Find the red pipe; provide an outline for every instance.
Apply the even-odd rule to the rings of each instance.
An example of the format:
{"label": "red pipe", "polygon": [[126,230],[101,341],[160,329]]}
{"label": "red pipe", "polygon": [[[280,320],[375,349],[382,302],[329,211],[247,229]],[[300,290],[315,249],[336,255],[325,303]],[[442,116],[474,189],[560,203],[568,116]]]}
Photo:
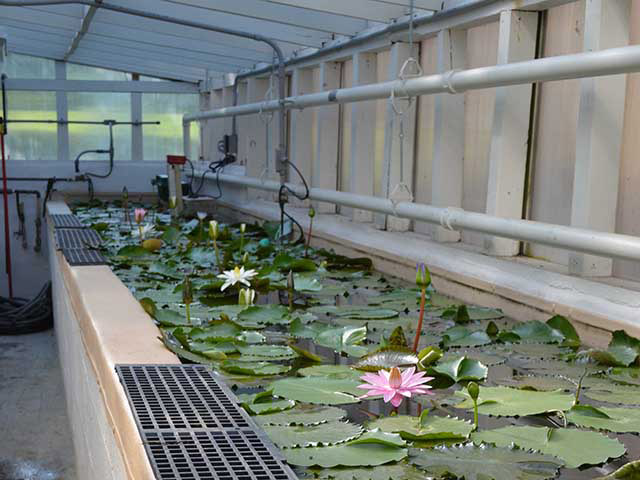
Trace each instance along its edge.
{"label": "red pipe", "polygon": [[[2,170],[3,192],[4,214],[5,246],[6,270],[8,277],[9,299],[13,298],[12,272],[11,263],[10,232],[8,196],[7,181],[6,162],[5,151],[4,132],[0,132],[0,140],[2,160]],[[0,128],[4,128],[4,125],[1,125]]]}

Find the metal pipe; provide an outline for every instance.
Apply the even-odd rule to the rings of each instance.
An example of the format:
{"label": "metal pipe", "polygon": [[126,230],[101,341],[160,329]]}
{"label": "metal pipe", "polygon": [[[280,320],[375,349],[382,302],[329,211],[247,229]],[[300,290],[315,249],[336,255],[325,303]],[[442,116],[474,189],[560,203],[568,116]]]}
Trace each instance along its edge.
{"label": "metal pipe", "polygon": [[160,125],[161,121],[151,121],[127,122],[107,120],[101,121],[80,121],[58,120],[47,120],[25,119],[7,119],[6,123],[30,123],[53,124],[67,125],[72,124],[97,125],[131,125],[135,126],[144,125]]}
{"label": "metal pipe", "polygon": [[0,6],[19,6],[17,7],[75,4],[87,5],[91,7],[100,8],[126,14],[164,22],[246,38],[265,43],[273,49],[278,59],[279,91],[279,112],[278,116],[279,128],[279,142],[276,154],[278,169],[282,182],[286,182],[288,171],[286,164],[288,158],[286,136],[285,81],[285,58],[282,50],[276,41],[268,37],[254,33],[249,33],[229,28],[213,26],[206,24],[130,8],[94,0],[0,0]]}
{"label": "metal pipe", "polygon": [[[286,109],[299,109],[337,103],[346,103],[388,98],[392,95],[400,97],[445,93],[455,94],[471,90],[530,83],[627,73],[640,70],[640,46],[634,45],[591,52],[543,58],[501,65],[463,70],[453,70],[445,73],[385,82],[291,97],[284,99]],[[267,101],[258,103],[246,104],[235,107],[227,107],[183,116],[184,122],[274,111],[280,107],[280,101]]]}
{"label": "metal pipe", "polygon": [[[451,230],[469,230],[512,239],[532,242],[597,255],[637,261],[640,260],[640,238],[631,236],[526,220],[502,218],[480,213],[470,212],[457,208],[445,208],[422,204],[403,202],[395,204],[389,199],[316,188],[310,188],[309,198],[313,200],[436,224]],[[220,182],[235,185],[276,192],[281,188],[278,182],[256,178],[225,174],[220,174],[218,178]],[[301,194],[305,191],[302,186],[294,184],[286,184],[291,189]]]}

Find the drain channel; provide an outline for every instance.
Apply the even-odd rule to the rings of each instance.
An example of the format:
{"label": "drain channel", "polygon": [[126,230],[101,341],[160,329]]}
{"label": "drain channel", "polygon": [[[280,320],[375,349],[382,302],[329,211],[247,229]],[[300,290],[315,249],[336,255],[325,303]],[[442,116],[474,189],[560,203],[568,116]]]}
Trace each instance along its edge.
{"label": "drain channel", "polygon": [[81,228],[84,226],[80,221],[75,215],[69,214],[54,214],[49,216],[52,220],[54,228]]}
{"label": "drain channel", "polygon": [[97,232],[92,229],[82,228],[64,228],[55,230],[55,236],[58,249],[74,249],[92,247],[98,247],[101,243],[101,239]]}
{"label": "drain channel", "polygon": [[108,263],[102,254],[96,250],[81,248],[83,249],[70,248],[65,248],[61,250],[70,266],[88,266],[107,265]]}
{"label": "drain channel", "polygon": [[203,365],[178,365],[116,365],[116,371],[127,396],[150,461],[158,479],[293,480],[298,479],[288,465],[283,461],[283,457],[264,432],[239,405],[236,397],[225,384]]}

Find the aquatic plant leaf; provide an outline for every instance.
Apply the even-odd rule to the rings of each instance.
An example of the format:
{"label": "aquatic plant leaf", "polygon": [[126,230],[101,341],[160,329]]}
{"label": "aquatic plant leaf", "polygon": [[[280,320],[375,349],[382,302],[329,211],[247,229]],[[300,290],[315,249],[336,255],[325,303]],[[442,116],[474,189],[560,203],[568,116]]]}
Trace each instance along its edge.
{"label": "aquatic plant leaf", "polygon": [[570,410],[566,414],[567,421],[577,426],[620,433],[636,433],[640,432],[640,409],[601,407],[594,407],[586,405],[576,405]]}
{"label": "aquatic plant leaf", "polygon": [[297,357],[297,355],[288,345],[276,345],[260,344],[258,345],[238,345],[238,349],[242,355],[267,357],[280,360]]}
{"label": "aquatic plant leaf", "polygon": [[399,434],[389,433],[376,428],[372,430],[368,430],[359,437],[349,442],[351,444],[377,444],[396,447],[404,447],[407,443]]}
{"label": "aquatic plant leaf", "polygon": [[558,390],[560,389],[566,391],[574,391],[578,384],[563,378],[548,376],[541,376],[522,375],[509,378],[500,378],[495,380],[498,384],[506,386],[513,387],[525,390],[548,391]]}
{"label": "aquatic plant leaf", "polygon": [[194,328],[189,333],[189,339],[196,341],[201,341],[214,343],[219,342],[233,342],[242,331],[240,327],[234,323],[229,321],[215,321],[205,327]]}
{"label": "aquatic plant leaf", "polygon": [[290,348],[301,357],[316,363],[321,363],[326,360],[322,357],[303,348],[297,346],[293,344],[289,344]]}
{"label": "aquatic plant leaf", "polygon": [[620,367],[627,367],[636,361],[638,354],[633,348],[626,346],[619,345],[617,346],[610,346],[605,350],[591,350],[587,352],[589,356],[600,364],[605,366]]}
{"label": "aquatic plant leaf", "polygon": [[351,355],[360,357],[368,352],[367,348],[358,344],[365,340],[367,335],[367,329],[365,326],[361,327],[355,327],[346,326],[342,327],[335,327],[324,330],[315,336],[313,340],[316,344],[330,348],[338,352],[344,352]]}
{"label": "aquatic plant leaf", "polygon": [[561,332],[542,322],[535,320],[516,325],[511,332],[519,337],[520,341],[538,343],[562,343],[566,337]]}
{"label": "aquatic plant leaf", "polygon": [[343,421],[333,421],[316,425],[296,426],[286,426],[264,425],[263,428],[271,440],[280,448],[309,447],[333,445],[346,442],[359,436],[362,432],[362,426],[357,424]]}
{"label": "aquatic plant leaf", "polygon": [[411,350],[396,350],[392,347],[382,349],[364,356],[354,365],[354,368],[365,371],[376,372],[382,369],[388,370],[394,367],[405,367],[414,366],[418,362],[418,358]]}
{"label": "aquatic plant leaf", "polygon": [[262,415],[285,411],[286,411],[296,406],[296,401],[284,399],[286,400],[278,400],[270,402],[260,403],[253,403],[243,404],[244,408],[254,415]]}
{"label": "aquatic plant leaf", "polygon": [[274,260],[272,265],[280,271],[285,273],[289,271],[298,272],[312,272],[317,270],[317,265],[312,260],[304,258],[296,258],[284,252],[277,255]]}
{"label": "aquatic plant leaf", "polygon": [[139,245],[129,245],[124,247],[117,251],[116,256],[123,257],[129,259],[137,259],[145,257],[149,257],[153,256],[153,254]]}
{"label": "aquatic plant leaf", "polygon": [[305,323],[302,319],[296,318],[291,322],[289,331],[292,336],[298,338],[304,338],[311,339],[315,338],[318,334],[324,331],[333,328],[325,323],[317,322]]}
{"label": "aquatic plant leaf", "polygon": [[467,439],[473,428],[471,423],[461,419],[449,417],[443,417],[435,415],[426,415],[422,417],[403,415],[397,415],[395,416],[381,417],[374,421],[368,423],[367,426],[371,428],[380,428],[382,431],[400,434],[401,437],[407,440],[440,440],[449,439],[462,440]]}
{"label": "aquatic plant leaf", "polygon": [[144,297],[139,300],[140,304],[147,314],[153,317],[155,317],[156,312],[157,308],[156,304],[154,300],[148,297]]}
{"label": "aquatic plant leaf", "polygon": [[472,331],[463,326],[455,326],[448,329],[443,332],[442,339],[442,346],[446,348],[453,347],[471,347],[485,345],[491,343],[492,340],[486,332],[482,330]]}
{"label": "aquatic plant leaf", "polygon": [[577,382],[586,372],[589,375],[601,373],[605,371],[605,367],[592,363],[567,362],[556,360],[540,360],[542,361],[529,362],[521,367],[532,374],[558,376],[569,378]]}
{"label": "aquatic plant leaf", "polygon": [[640,368],[634,367],[628,368],[614,368],[609,372],[607,373],[607,377],[612,380],[616,382],[624,384],[640,386]]}
{"label": "aquatic plant leaf", "polygon": [[514,444],[521,448],[534,450],[557,457],[562,460],[567,468],[577,468],[583,465],[596,465],[606,461],[611,458],[618,458],[626,452],[625,446],[617,440],[596,432],[580,430],[571,428],[561,429],[552,429],[551,435],[548,427],[516,426],[509,426],[496,429],[475,432],[471,435],[474,443],[491,443],[501,447],[507,447]]}
{"label": "aquatic plant leaf", "polygon": [[265,414],[254,418],[257,423],[263,425],[315,425],[327,422],[340,420],[346,417],[347,411],[337,407],[306,404],[299,404],[292,409],[284,413]]}
{"label": "aquatic plant leaf", "polygon": [[324,468],[339,466],[376,466],[404,459],[407,455],[407,449],[377,444],[346,444],[326,447],[317,447],[285,449],[283,452],[288,463],[293,465],[304,466],[319,466]]}
{"label": "aquatic plant leaf", "polygon": [[215,361],[204,356],[192,352],[184,348],[180,343],[173,335],[166,331],[162,330],[162,339],[167,349],[179,357],[190,362],[211,365],[216,365]]}
{"label": "aquatic plant leaf", "polygon": [[502,448],[484,444],[479,445],[467,444],[448,447],[438,447],[431,449],[410,449],[410,462],[422,469],[427,473],[442,478],[463,478],[467,480],[542,480],[555,478],[560,467],[558,459],[549,455],[513,448]]}
{"label": "aquatic plant leaf", "polygon": [[353,369],[347,365],[338,365],[325,364],[321,365],[316,365],[300,369],[296,372],[300,375],[307,377],[322,377],[342,379],[351,379],[358,380],[363,373]]}
{"label": "aquatic plant leaf", "polygon": [[362,382],[354,379],[341,379],[318,377],[302,377],[300,378],[288,378],[277,380],[271,384],[275,395],[281,397],[303,402],[317,404],[334,405],[356,403],[360,401],[359,396],[363,394],[363,390],[356,388]]}
{"label": "aquatic plant leaf", "polygon": [[[480,414],[500,416],[519,416],[532,415],[555,411],[565,411],[570,409],[575,398],[570,394],[559,391],[542,392],[516,389],[502,386],[496,387],[481,387],[478,401],[478,410]],[[456,396],[466,399],[455,407],[473,410],[473,403],[467,391],[455,391]]]}
{"label": "aquatic plant leaf", "polygon": [[612,383],[610,384],[602,384],[584,391],[583,394],[587,397],[596,401],[628,405],[640,405],[640,388],[632,385],[623,385]]}
{"label": "aquatic plant leaf", "polygon": [[161,325],[166,326],[189,326],[190,324],[187,320],[185,315],[170,309],[157,309],[155,313],[155,318]]}
{"label": "aquatic plant leaf", "polygon": [[324,305],[312,307],[307,311],[322,315],[328,315],[340,318],[353,319],[376,320],[394,318],[398,316],[399,312],[395,310],[385,308],[349,305],[347,306]]}
{"label": "aquatic plant leaf", "polygon": [[580,338],[577,332],[569,320],[565,317],[561,315],[556,315],[547,320],[546,324],[552,328],[562,333],[565,338],[562,344],[569,347],[576,347],[580,346],[581,342]]}
{"label": "aquatic plant leaf", "polygon": [[294,274],[294,287],[296,291],[305,292],[320,292],[323,288],[323,284],[316,278],[306,275]]}
{"label": "aquatic plant leaf", "polygon": [[283,374],[287,372],[292,368],[288,365],[279,364],[267,362],[243,362],[231,359],[227,359],[220,364],[220,368],[230,373],[245,375],[263,376]]}
{"label": "aquatic plant leaf", "polygon": [[403,462],[399,463],[386,465],[381,465],[374,467],[356,467],[352,468],[338,467],[326,469],[315,469],[311,468],[307,469],[309,474],[301,478],[307,479],[312,478],[322,480],[425,480],[424,472],[409,464]]}
{"label": "aquatic plant leaf", "polygon": [[427,375],[438,376],[443,376],[447,377],[456,383],[463,381],[481,381],[485,379],[488,372],[488,368],[480,362],[464,356],[454,359],[431,366],[426,369]]}
{"label": "aquatic plant leaf", "polygon": [[250,328],[257,328],[269,325],[278,325],[289,324],[291,319],[287,308],[281,305],[272,305],[260,306],[252,306],[244,309],[237,314],[237,322],[243,326]]}
{"label": "aquatic plant leaf", "polygon": [[599,477],[594,480],[638,480],[640,477],[640,460],[635,460],[624,465],[614,472],[604,477]]}

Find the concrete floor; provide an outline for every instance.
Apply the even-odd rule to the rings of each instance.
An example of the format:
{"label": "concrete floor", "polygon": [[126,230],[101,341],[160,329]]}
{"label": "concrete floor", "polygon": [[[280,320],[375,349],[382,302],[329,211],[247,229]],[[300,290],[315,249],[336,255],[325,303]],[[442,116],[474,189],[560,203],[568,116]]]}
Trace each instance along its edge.
{"label": "concrete floor", "polygon": [[73,444],[66,409],[62,379],[54,330],[19,336],[0,336],[0,480],[75,480]]}

